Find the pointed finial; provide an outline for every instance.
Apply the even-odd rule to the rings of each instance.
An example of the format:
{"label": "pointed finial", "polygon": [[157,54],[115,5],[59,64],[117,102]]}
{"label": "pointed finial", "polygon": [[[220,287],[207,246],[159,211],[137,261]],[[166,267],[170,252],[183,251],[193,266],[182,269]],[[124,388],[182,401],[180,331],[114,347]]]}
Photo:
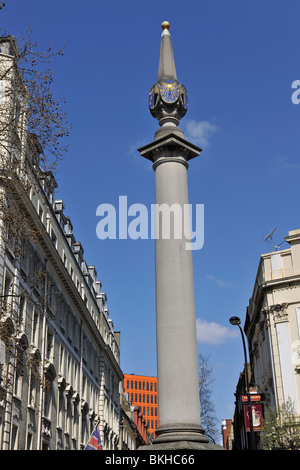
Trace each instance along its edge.
{"label": "pointed finial", "polygon": [[170,28],[170,23],[168,21],[164,21],[161,26],[163,30],[167,30],[165,29],[169,30]]}
{"label": "pointed finial", "polygon": [[158,81],[162,79],[166,79],[177,80],[175,65],[171,40],[171,36],[169,32],[170,24],[168,21],[164,21],[161,25],[163,31],[161,35],[161,39],[160,56],[159,62]]}
{"label": "pointed finial", "polygon": [[149,106],[152,116],[158,119],[160,127],[155,134],[155,140],[168,134],[175,133],[184,139],[184,133],[178,126],[180,119],[186,114],[187,108],[187,95],[186,90],[183,84],[178,83],[177,78],[171,36],[169,32],[170,24],[168,21],[163,21],[161,25],[163,31],[161,37],[158,76],[157,81],[152,87],[149,93]]}

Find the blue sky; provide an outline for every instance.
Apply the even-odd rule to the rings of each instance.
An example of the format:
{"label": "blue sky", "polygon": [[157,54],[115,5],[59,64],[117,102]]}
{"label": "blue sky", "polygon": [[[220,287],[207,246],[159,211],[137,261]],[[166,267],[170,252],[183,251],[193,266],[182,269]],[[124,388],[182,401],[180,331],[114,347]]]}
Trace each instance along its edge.
{"label": "blue sky", "polygon": [[121,365],[124,372],[156,376],[154,240],[99,240],[96,235],[96,208],[103,203],[118,205],[119,195],[127,195],[129,204],[141,203],[149,207],[154,201],[154,173],[150,163],[140,157],[136,149],[151,142],[158,125],[148,110],[148,93],[157,77],[162,20],[169,20],[178,79],[187,87],[190,108],[181,123],[187,139],[203,148],[201,156],[191,162],[188,172],[190,204],[205,204],[205,241],[203,249],[193,252],[196,309],[199,352],[209,355],[215,381],[213,398],[219,420],[232,417],[235,387],[244,361],[240,334],[228,322],[229,316],[238,315],[244,320],[246,307],[251,296],[260,254],[271,251],[271,245],[263,239],[275,226],[274,244],[282,243],[289,230],[299,229],[300,107],[291,102],[293,80],[300,79],[299,28],[300,3],[294,0],[278,1],[203,0],[142,2],[134,0],[109,2],[68,0],[45,2],[38,0],[7,0],[7,5],[0,13],[0,25],[16,36],[31,24],[34,38],[43,49],[52,41],[55,48],[66,45],[64,56],[55,60],[54,94],[66,97],[66,110],[73,128],[68,139],[69,152],[60,166],[56,198],[64,200],[66,213],[73,223],[75,236],[84,246],[86,262],[95,266],[108,298],[108,307],[116,330],[121,331]]}

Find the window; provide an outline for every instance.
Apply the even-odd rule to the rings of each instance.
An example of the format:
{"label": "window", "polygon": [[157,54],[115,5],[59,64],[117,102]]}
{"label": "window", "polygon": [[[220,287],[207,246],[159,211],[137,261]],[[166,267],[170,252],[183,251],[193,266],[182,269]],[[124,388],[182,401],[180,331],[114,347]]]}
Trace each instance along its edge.
{"label": "window", "polygon": [[39,201],[38,206],[38,214],[42,222],[43,222],[44,216],[44,211]]}
{"label": "window", "polygon": [[64,349],[62,344],[61,343],[59,350],[60,348],[59,357],[59,371],[61,375],[64,375],[63,370],[64,354]]}
{"label": "window", "polygon": [[32,333],[32,343],[36,346],[38,346],[38,323],[39,321],[37,312],[35,311],[33,316]]}
{"label": "window", "polygon": [[50,417],[51,415],[52,396],[52,389],[50,386],[45,388],[44,408],[44,413],[45,417]]}
{"label": "window", "polygon": [[6,276],[4,286],[3,300],[4,304],[4,312],[6,307],[7,309],[10,304],[11,306],[11,302],[12,284],[12,279],[8,276]]}
{"label": "window", "polygon": [[38,383],[36,377],[38,375],[37,366],[36,366],[31,370],[30,379],[29,390],[28,403],[30,407],[36,408],[38,404],[37,401],[37,397]]}
{"label": "window", "polygon": [[271,267],[272,271],[276,270],[280,270],[282,266],[281,261],[281,257],[280,253],[276,253],[278,254],[271,255]]}
{"label": "window", "polygon": [[64,390],[60,390],[58,400],[59,400],[58,407],[58,427],[59,425],[62,429],[64,425],[65,413],[65,395]]}
{"label": "window", "polygon": [[32,434],[30,433],[28,433],[27,438],[27,443],[26,450],[32,450]]}
{"label": "window", "polygon": [[25,314],[24,316],[25,308],[25,300],[24,296],[21,296],[20,299],[19,310],[18,323],[20,327],[25,320]]}
{"label": "window", "polygon": [[64,251],[63,249],[63,263],[66,268],[67,268],[67,256],[65,252]]}
{"label": "window", "polygon": [[18,427],[14,425],[13,425],[12,429],[12,433],[11,448],[13,450],[17,450],[18,448]]}
{"label": "window", "polygon": [[[22,393],[23,377],[23,370],[21,364],[18,364],[16,370],[15,374],[14,389],[14,393],[17,397],[21,397]],[[22,359],[18,357],[17,361]]]}
{"label": "window", "polygon": [[51,353],[53,346],[53,335],[51,331],[49,330],[47,331],[46,344],[46,356],[49,360],[50,359],[52,352]]}
{"label": "window", "polygon": [[73,411],[72,402],[72,398],[71,396],[67,396],[67,400],[66,419],[66,429],[69,434],[72,435],[72,423]]}
{"label": "window", "polygon": [[51,227],[50,232],[50,237],[52,242],[56,249],[57,247],[57,237],[53,229]]}

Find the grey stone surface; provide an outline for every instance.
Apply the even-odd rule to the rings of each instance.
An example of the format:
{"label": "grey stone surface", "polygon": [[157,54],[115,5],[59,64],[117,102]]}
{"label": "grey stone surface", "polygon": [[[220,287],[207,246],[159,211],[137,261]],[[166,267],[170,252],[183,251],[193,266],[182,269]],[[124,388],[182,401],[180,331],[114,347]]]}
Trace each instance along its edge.
{"label": "grey stone surface", "polygon": [[177,80],[176,70],[175,65],[171,37],[167,28],[163,30],[161,37],[160,56],[159,65],[158,80],[165,79]]}
{"label": "grey stone surface", "polygon": [[154,451],[152,452],[161,451],[188,451],[192,450],[197,451],[207,450],[214,451],[219,451],[226,450],[221,446],[216,444],[196,442],[192,441],[172,441],[174,442],[157,444],[153,443],[152,445],[142,446],[137,449],[143,451]]}

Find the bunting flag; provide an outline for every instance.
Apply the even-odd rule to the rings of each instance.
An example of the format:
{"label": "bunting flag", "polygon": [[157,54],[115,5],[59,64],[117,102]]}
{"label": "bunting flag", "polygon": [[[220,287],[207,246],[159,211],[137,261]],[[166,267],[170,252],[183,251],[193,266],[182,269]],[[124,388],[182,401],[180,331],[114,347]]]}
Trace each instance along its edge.
{"label": "bunting flag", "polygon": [[84,450],[102,450],[101,438],[100,437],[99,423],[98,422]]}

